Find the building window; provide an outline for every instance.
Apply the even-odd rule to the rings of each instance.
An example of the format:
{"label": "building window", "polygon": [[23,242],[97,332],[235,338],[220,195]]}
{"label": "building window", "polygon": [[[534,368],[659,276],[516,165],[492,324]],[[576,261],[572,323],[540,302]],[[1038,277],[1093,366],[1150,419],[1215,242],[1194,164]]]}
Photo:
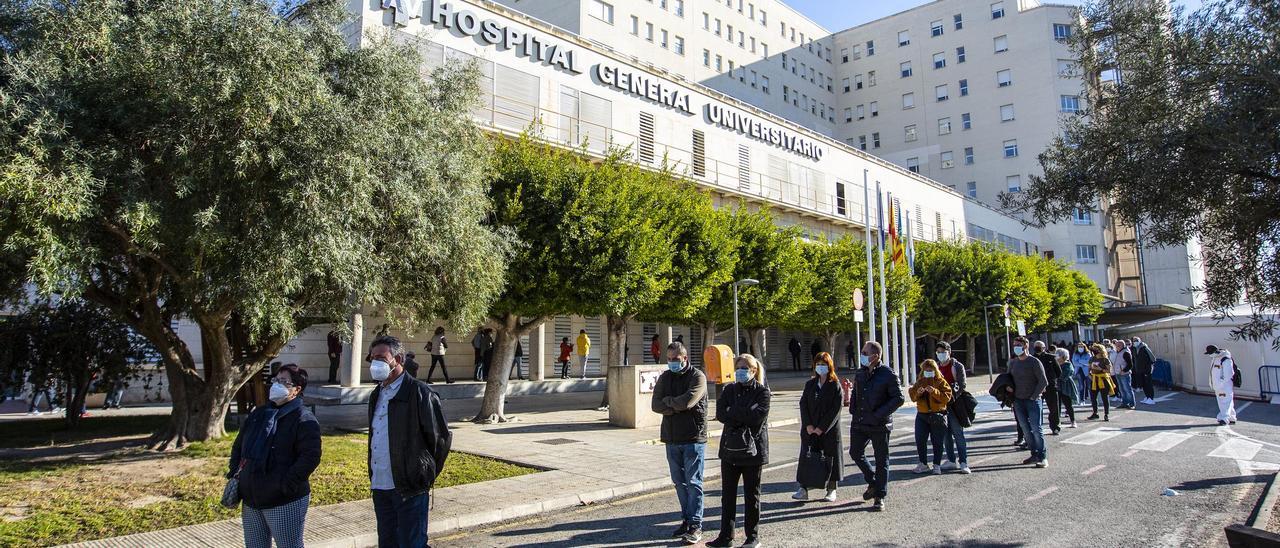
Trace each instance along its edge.
{"label": "building window", "polygon": [[1021,192],[1021,188],[1020,175],[1010,175],[1006,177],[1006,185],[1009,192]]}
{"label": "building window", "polygon": [[851,90],[851,84],[849,78],[845,78],[841,80],[842,93],[849,93]]}
{"label": "building window", "polygon": [[966,61],[966,53],[965,48],[962,46],[956,48],[957,65]]}
{"label": "building window", "polygon": [[911,172],[916,173],[920,173],[920,168],[919,161],[918,157],[906,158],[906,168]]}
{"label": "building window", "polygon": [[1080,97],[1076,95],[1062,95],[1060,98],[1060,103],[1061,113],[1077,114],[1081,112],[1080,103]]}
{"label": "building window", "polygon": [[962,125],[962,130],[968,130],[972,128],[971,118],[969,113],[964,113],[961,115]]}
{"label": "building window", "polygon": [[785,85],[783,87],[783,103],[789,102],[789,100],[791,95],[789,86]]}
{"label": "building window", "polygon": [[766,94],[770,94],[770,81],[768,76],[761,76],[761,90]]}
{"label": "building window", "polygon": [[767,59],[769,55],[769,48],[767,43],[761,42],[761,48],[762,48],[761,52],[763,57]]}
{"label": "building window", "polygon": [[1076,73],[1076,65],[1074,61],[1066,59],[1058,59],[1058,77],[1068,78],[1074,76]]}
{"label": "building window", "polygon": [[960,96],[967,96],[969,93],[969,88],[968,84],[967,79],[960,79],[959,84]]}
{"label": "building window", "polygon": [[630,16],[631,26],[631,34],[638,35],[639,31],[639,20],[637,16]]}
{"label": "building window", "polygon": [[854,89],[860,90],[863,89],[863,78],[862,74],[858,74],[854,76]]}
{"label": "building window", "polygon": [[914,93],[907,93],[902,95],[902,107],[904,110],[914,108],[915,105],[914,100]]}
{"label": "building window", "polygon": [[684,17],[684,0],[674,0],[674,13],[679,17]]}
{"label": "building window", "polygon": [[865,112],[864,105],[860,104],[856,106],[857,120],[861,120],[865,119]]}
{"label": "building window", "polygon": [[915,124],[904,126],[904,142],[912,142],[916,141],[918,137],[917,127]]}
{"label": "building window", "polygon": [[948,85],[944,84],[935,87],[935,93],[936,101],[941,102],[949,99]]}
{"label": "building window", "polygon": [[1004,52],[1008,50],[1008,40],[1006,35],[1000,35],[1002,36],[995,37],[993,41],[994,43],[994,53],[1000,53]]}
{"label": "building window", "polygon": [[859,146],[860,150],[867,151],[867,139],[866,135],[862,135],[858,137]]}
{"label": "building window", "polygon": [[844,115],[845,123],[851,123],[853,120],[853,107],[845,107],[844,110]]}
{"label": "building window", "polygon": [[842,63],[849,63],[849,55],[848,48],[842,48],[840,51]]}
{"label": "building window", "polygon": [[910,44],[909,32],[907,30],[903,30],[898,32],[898,43],[899,47],[906,46]]}
{"label": "building window", "polygon": [[880,135],[877,131],[872,134],[872,144],[874,149],[880,148],[881,144]]}
{"label": "building window", "polygon": [[868,57],[875,55],[875,46],[874,41],[868,41],[865,43]]}
{"label": "building window", "polygon": [[990,5],[992,19],[998,19],[1004,17],[1005,14],[1003,2],[997,2]]}
{"label": "building window", "polygon": [[1092,225],[1092,213],[1090,210],[1082,208],[1077,208],[1074,210],[1073,221],[1075,225]]}
{"label": "building window", "polygon": [[734,38],[734,32],[732,24],[726,24],[725,29],[726,30],[725,35],[726,38],[729,43],[732,43]]}
{"label": "building window", "polygon": [[1011,86],[1012,82],[1011,77],[1011,72],[1008,68],[997,72],[997,81],[998,87],[1006,87]]}
{"label": "building window", "polygon": [[977,198],[977,187],[975,181],[970,181],[966,183],[966,191],[967,195],[971,198]]}
{"label": "building window", "polygon": [[749,38],[749,49],[751,53],[756,53],[756,39],[754,36],[750,37]]}
{"label": "building window", "polygon": [[597,0],[591,0],[589,10],[589,14],[593,17],[610,24],[613,24],[614,20],[614,9],[613,5]]}
{"label": "building window", "polygon": [[1055,40],[1064,41],[1068,39],[1071,35],[1071,25],[1065,24],[1053,24],[1053,35]]}
{"label": "building window", "polygon": [[744,32],[740,30],[738,33],[738,47],[745,49],[745,43]]}
{"label": "building window", "polygon": [[951,121],[950,117],[946,117],[938,119],[938,135],[945,135],[950,134],[952,130],[951,125]]}
{"label": "building window", "polygon": [[867,79],[868,83],[867,84],[868,87],[874,87],[876,84],[876,71],[868,71],[867,75]]}
{"label": "building window", "polygon": [[674,40],[673,50],[680,55],[684,55],[685,51],[684,43],[684,37],[676,36]]}
{"label": "building window", "polygon": [[869,104],[870,117],[877,117],[879,112],[878,109],[878,102],[874,101]]}
{"label": "building window", "polygon": [[938,20],[931,23],[931,36],[934,37],[942,36],[944,33],[944,28],[942,20]]}
{"label": "building window", "polygon": [[703,30],[710,30],[710,17],[708,13],[704,12],[702,13],[703,19]]}
{"label": "building window", "polygon": [[717,54],[715,57],[715,71],[719,72],[723,71],[723,61],[722,56]]}
{"label": "building window", "polygon": [[662,29],[660,32],[660,46],[665,49],[668,48],[669,42],[669,35],[667,29]]}
{"label": "building window", "polygon": [[1097,263],[1097,245],[1076,245],[1076,263]]}
{"label": "building window", "polygon": [[702,55],[703,63],[705,67],[710,67],[710,53],[708,49],[703,49]]}
{"label": "building window", "polygon": [[973,147],[964,147],[964,161],[965,165],[974,165],[974,151]]}
{"label": "building window", "polygon": [[951,151],[945,151],[940,154],[941,169],[949,169],[954,167],[953,152]]}
{"label": "building window", "polygon": [[913,73],[911,63],[908,61],[900,63],[900,69],[901,77],[905,78],[912,76]]}
{"label": "building window", "polygon": [[652,23],[646,23],[645,27],[645,39],[650,42],[654,42],[654,27]]}
{"label": "building window", "polygon": [[758,88],[758,74],[756,70],[750,71],[751,75],[750,84],[753,89]]}
{"label": "building window", "polygon": [[714,33],[715,36],[722,36],[722,22],[718,17],[716,20],[715,18]]}
{"label": "building window", "polygon": [[942,51],[937,53],[933,54],[933,65],[935,69],[940,69],[946,67],[946,62],[945,55]]}
{"label": "building window", "polygon": [[1000,106],[1000,117],[1002,122],[1012,121],[1015,119],[1014,110],[1014,106],[1010,104]]}
{"label": "building window", "polygon": [[1012,140],[1007,140],[1003,142],[1004,157],[1007,158],[1018,157],[1018,150],[1016,138]]}
{"label": "building window", "polygon": [[956,14],[953,16],[954,26],[954,30],[961,30],[963,27],[963,19],[961,14]]}

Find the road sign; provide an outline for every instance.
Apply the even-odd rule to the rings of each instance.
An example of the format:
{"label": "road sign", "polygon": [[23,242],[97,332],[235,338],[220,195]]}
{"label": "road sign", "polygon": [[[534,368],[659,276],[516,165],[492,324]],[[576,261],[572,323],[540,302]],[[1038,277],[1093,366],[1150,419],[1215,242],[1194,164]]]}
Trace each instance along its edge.
{"label": "road sign", "polygon": [[[861,288],[855,288],[853,295],[853,302],[855,310],[860,312],[863,308],[864,304],[864,297],[863,292]],[[862,315],[860,313],[856,315],[859,317]],[[855,320],[860,322],[862,320]]]}
{"label": "road sign", "polygon": [[1019,336],[1026,336],[1026,325],[1025,320],[1017,320],[1017,329]]}
{"label": "road sign", "polygon": [[855,323],[861,323],[864,321],[863,316],[863,310],[854,310],[854,319]]}

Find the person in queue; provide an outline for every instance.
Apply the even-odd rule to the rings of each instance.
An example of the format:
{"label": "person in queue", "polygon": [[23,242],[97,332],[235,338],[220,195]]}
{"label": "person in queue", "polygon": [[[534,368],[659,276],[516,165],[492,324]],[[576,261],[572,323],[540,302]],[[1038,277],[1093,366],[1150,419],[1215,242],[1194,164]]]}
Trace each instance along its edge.
{"label": "person in queue", "polygon": [[1115,386],[1110,375],[1111,369],[1111,363],[1108,357],[1106,348],[1101,344],[1095,344],[1091,347],[1092,357],[1089,363],[1090,379],[1090,388],[1092,408],[1092,415],[1088,417],[1089,421],[1098,419],[1098,398],[1102,399],[1104,412],[1103,421],[1109,421],[1109,408],[1110,402],[1109,397],[1115,393]]}
{"label": "person in queue", "polygon": [[1077,391],[1075,373],[1071,361],[1071,352],[1064,348],[1060,347],[1054,350],[1054,359],[1060,370],[1058,390],[1059,395],[1057,408],[1051,411],[1056,414],[1061,414],[1064,408],[1069,420],[1068,428],[1077,428],[1074,410],[1074,406],[1078,403],[1076,399]]}
{"label": "person in queue", "polygon": [[1038,469],[1047,467],[1047,452],[1042,427],[1042,409],[1040,403],[1041,397],[1048,385],[1045,369],[1039,360],[1028,355],[1028,341],[1026,337],[1020,336],[1015,338],[1012,344],[1013,357],[1009,362],[1009,370],[1014,386],[1006,389],[1014,394],[1014,411],[1019,427],[1024,433],[1030,455],[1022,464],[1034,464]]}
{"label": "person in queue", "polygon": [[369,403],[369,471],[379,547],[420,547],[428,545],[428,529],[431,487],[443,469],[450,451],[452,438],[438,395],[424,382],[408,375],[404,368],[405,349],[400,340],[392,336],[379,336],[370,347],[370,377],[379,383],[371,395]]}
{"label": "person in queue", "polygon": [[1048,419],[1051,435],[1059,435],[1061,428],[1061,415],[1058,411],[1060,404],[1060,396],[1059,389],[1062,370],[1054,355],[1046,350],[1046,344],[1042,341],[1035,341],[1032,346],[1033,350],[1033,357],[1040,361],[1045,373],[1048,384],[1043,396],[1045,408],[1048,412]]}
{"label": "person in queue", "polygon": [[[909,398],[918,405],[914,427],[914,434],[919,462],[913,472],[917,474],[932,472],[937,475],[942,473],[942,460],[943,438],[947,431],[947,410],[952,394],[952,389],[939,372],[937,362],[932,359],[927,359],[920,365],[920,374],[915,382],[908,390]],[[927,446],[931,442],[933,449],[933,466],[929,466]]]}
{"label": "person in queue", "polygon": [[[843,397],[839,378],[834,369],[832,357],[827,352],[821,352],[812,360],[813,376],[805,384],[799,404],[802,424],[800,455],[804,455],[813,447],[817,447],[828,460],[830,466],[823,500],[829,502],[837,500],[837,485],[842,476],[843,465],[842,452],[842,435],[839,428]],[[808,500],[808,489],[801,484],[791,498],[795,500]],[[797,484],[799,479],[797,471]]]}
{"label": "person in queue", "polygon": [[749,354],[741,354],[734,361],[735,382],[726,385],[717,401],[716,420],[724,424],[718,455],[721,462],[721,524],[717,537],[706,545],[712,547],[728,547],[733,545],[738,485],[741,481],[743,492],[745,541],[742,547],[755,548],[759,546],[760,497],[763,465],[768,464],[768,418],[771,396],[770,390],[764,383],[764,368],[756,358]]}
{"label": "person in queue", "polygon": [[681,511],[681,524],[672,535],[687,545],[697,544],[701,539],[704,504],[703,480],[706,442],[708,438],[707,423],[708,397],[706,389],[706,374],[690,364],[687,350],[682,343],[673,342],[667,346],[668,369],[659,376],[653,390],[651,407],[653,412],[661,414],[660,441],[665,444],[667,461]]}
{"label": "person in queue", "polygon": [[1071,361],[1078,379],[1077,388],[1077,399],[1082,402],[1087,399],[1090,392],[1089,386],[1090,377],[1089,362],[1093,357],[1087,345],[1083,342],[1076,342],[1075,349],[1071,356]]}
{"label": "person in queue", "polygon": [[[872,511],[883,511],[887,490],[889,467],[889,438],[893,423],[892,415],[905,402],[900,388],[898,378],[881,360],[883,350],[879,342],[869,341],[863,346],[860,356],[861,369],[856,373],[850,401],[851,424],[850,429],[850,456],[861,471],[868,487],[863,496],[864,500],[873,500]],[[868,442],[872,445],[875,462],[874,470],[868,462],[865,455]]]}
{"label": "person in queue", "polygon": [[242,529],[246,548],[271,548],[273,540],[278,548],[302,548],[304,525],[310,498],[309,478],[320,463],[322,452],[320,427],[316,418],[303,404],[302,395],[307,385],[307,372],[294,364],[288,364],[280,367],[271,381],[267,405],[258,406],[251,413],[238,433],[232,447],[228,477],[238,477],[238,488],[242,501]]}
{"label": "person in queue", "polygon": [[[954,469],[963,474],[972,473],[967,460],[967,442],[963,425],[957,416],[954,406],[947,406],[947,431],[943,438],[943,445],[948,459],[942,463],[941,469],[945,472]],[[967,377],[965,364],[953,356],[950,344],[940,340],[935,346],[935,355],[938,365],[938,370],[951,388],[953,401],[961,392],[966,390]]]}

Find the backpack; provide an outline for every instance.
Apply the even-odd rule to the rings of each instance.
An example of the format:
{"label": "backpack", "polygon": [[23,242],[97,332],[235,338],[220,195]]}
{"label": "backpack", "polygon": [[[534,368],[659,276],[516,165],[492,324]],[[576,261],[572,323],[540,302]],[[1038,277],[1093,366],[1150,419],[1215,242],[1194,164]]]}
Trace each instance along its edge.
{"label": "backpack", "polygon": [[1232,382],[1234,387],[1238,388],[1242,386],[1242,374],[1235,361],[1229,358],[1232,364],[1233,369]]}

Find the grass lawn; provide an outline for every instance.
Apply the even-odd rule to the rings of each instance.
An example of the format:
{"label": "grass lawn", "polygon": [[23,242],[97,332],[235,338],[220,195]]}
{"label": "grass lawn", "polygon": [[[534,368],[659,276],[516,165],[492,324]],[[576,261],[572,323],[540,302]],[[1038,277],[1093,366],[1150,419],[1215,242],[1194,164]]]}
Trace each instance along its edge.
{"label": "grass lawn", "polygon": [[[0,459],[0,547],[33,547],[104,538],[238,517],[239,510],[228,510],[218,505],[234,433],[220,440],[192,444],[182,452],[159,454],[135,448],[123,450],[99,460],[67,459],[44,462],[22,462],[12,458]],[[367,435],[342,433],[323,436],[323,460],[311,478],[311,505],[316,506],[368,498],[369,484],[366,461]],[[537,470],[463,453],[452,453],[435,486],[444,487],[533,473]],[[79,433],[54,435],[59,443],[144,434],[157,424],[151,417],[86,418]],[[0,425],[0,439],[5,447],[46,446],[55,430],[43,421],[19,421]]]}

